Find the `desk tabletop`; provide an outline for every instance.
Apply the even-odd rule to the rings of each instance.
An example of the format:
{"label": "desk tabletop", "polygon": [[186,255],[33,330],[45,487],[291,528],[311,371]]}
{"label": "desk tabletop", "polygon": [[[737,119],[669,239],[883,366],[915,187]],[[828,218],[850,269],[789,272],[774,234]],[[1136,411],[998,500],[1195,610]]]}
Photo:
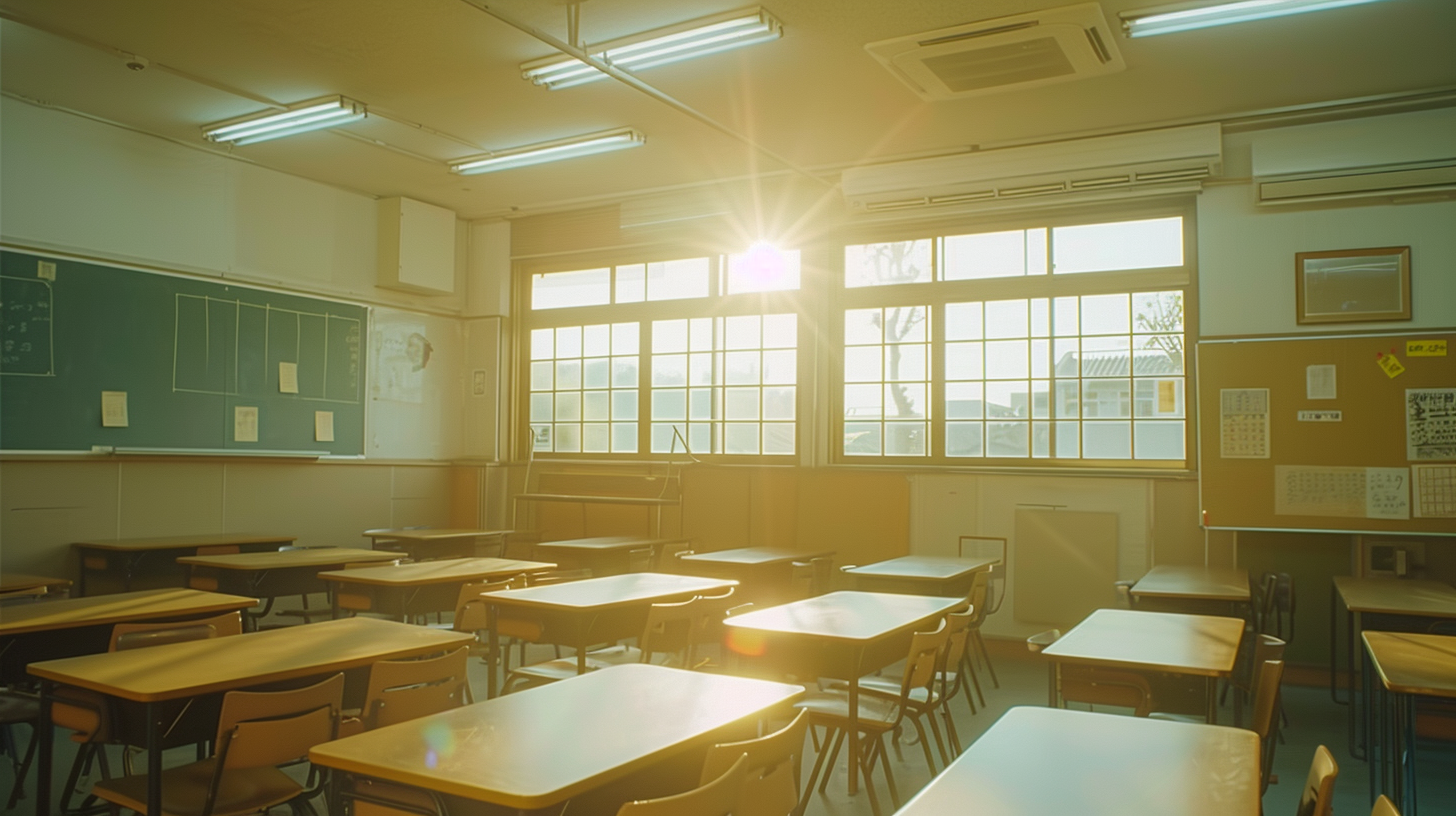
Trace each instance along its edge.
{"label": "desk tabletop", "polygon": [[1456,698],[1456,636],[1428,634],[1364,631],[1362,635],[1375,668],[1385,687],[1392,692],[1452,698]]}
{"label": "desk tabletop", "polygon": [[172,588],[70,598],[16,606],[0,607],[0,637],[28,632],[60,630],[85,626],[108,625],[120,622],[217,614],[235,610],[247,610],[258,602],[253,598],[188,589]]}
{"label": "desk tabletop", "polygon": [[373,529],[364,531],[363,535],[372,539],[423,541],[445,540],[503,536],[515,531],[509,530],[487,530],[460,528],[400,528],[396,529]]}
{"label": "desk tabletop", "polygon": [[1449,585],[1438,581],[1374,577],[1337,576],[1333,578],[1334,585],[1349,611],[1365,613],[1403,614],[1429,617],[1456,618],[1456,590]]}
{"label": "desk tabletop", "polygon": [[27,672],[38,677],[137,702],[176,699],[368,666],[380,660],[421,656],[472,643],[473,635],[363,617],[328,621],[217,638],[33,663]]}
{"label": "desk tabletop", "polygon": [[538,550],[549,550],[556,549],[568,551],[595,552],[621,551],[651,547],[656,548],[664,544],[685,540],[681,539],[650,538],[635,536],[609,536],[538,542],[533,546]]}
{"label": "desk tabletop", "polygon": [[385,586],[418,586],[466,582],[548,571],[556,567],[554,563],[485,557],[437,560],[391,566],[369,567],[321,572],[318,577],[331,582]]}
{"label": "desk tabletop", "polygon": [[1256,816],[1260,811],[1259,749],[1257,736],[1251,731],[1224,726],[1171,722],[1109,714],[1036,707],[1012,707],[957,759],[904,806],[895,816],[934,816],[965,811],[970,802],[978,816],[1041,816],[1076,813],[1080,816],[1122,816],[1150,814],[1161,816]]}
{"label": "desk tabletop", "polygon": [[146,537],[83,541],[72,543],[73,548],[120,551],[137,551],[179,549],[193,549],[204,547],[261,544],[277,544],[281,546],[291,544],[296,540],[296,536],[259,534],[212,534],[188,536]]}
{"label": "desk tabletop", "polygon": [[838,641],[860,642],[873,640],[934,619],[966,602],[961,598],[850,591],[840,591],[741,614],[725,619],[725,625],[736,631],[755,630],[766,633],[801,635]]}
{"label": "desk tabletop", "polygon": [[680,503],[678,499],[674,498],[569,494],[522,493],[515,496],[516,500],[533,501],[644,506],[674,506]]}
{"label": "desk tabletop", "polygon": [[658,602],[700,593],[716,594],[739,583],[734,580],[656,573],[628,573],[619,575],[487,593],[480,596],[500,606],[549,608],[567,610],[599,610]]}
{"label": "desk tabletop", "polygon": [[315,764],[415,787],[528,811],[554,805],[663,759],[722,727],[750,718],[796,699],[804,690],[799,686],[643,664],[630,663],[316,746],[309,754]]}
{"label": "desk tabletop", "polygon": [[904,556],[846,569],[847,573],[858,576],[870,576],[914,580],[924,580],[937,581],[958,578],[990,567],[1000,561],[998,557],[981,558],[935,557],[931,556]]}
{"label": "desk tabletop", "polygon": [[255,571],[292,568],[341,566],[349,563],[392,560],[400,557],[395,553],[360,548],[307,548],[289,550],[202,556],[186,556],[175,559],[179,564],[219,569]]}
{"label": "desk tabletop", "polygon": [[1236,618],[1118,609],[1098,609],[1044,651],[1046,655],[1063,661],[1146,670],[1158,670],[1202,676],[1228,677],[1233,667],[1246,622]]}
{"label": "desk tabletop", "polygon": [[678,556],[680,561],[745,566],[800,561],[807,561],[813,558],[832,556],[836,552],[832,550],[814,550],[808,551],[766,547],[753,547],[751,548],[738,548],[696,553],[689,555]]}
{"label": "desk tabletop", "polygon": [[49,589],[62,589],[69,588],[72,583],[69,579],[34,575],[19,573],[0,573],[0,593],[19,592],[30,590]]}
{"label": "desk tabletop", "polygon": [[1129,590],[1133,596],[1227,601],[1239,603],[1245,603],[1251,600],[1247,569],[1176,565],[1160,565],[1154,567]]}

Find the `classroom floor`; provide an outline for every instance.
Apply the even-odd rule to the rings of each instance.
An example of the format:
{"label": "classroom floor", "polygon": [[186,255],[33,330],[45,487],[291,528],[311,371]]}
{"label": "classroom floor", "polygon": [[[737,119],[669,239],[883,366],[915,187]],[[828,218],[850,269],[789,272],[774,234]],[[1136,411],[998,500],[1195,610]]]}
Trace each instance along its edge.
{"label": "classroom floor", "polygon": [[[1368,765],[1352,758],[1346,748],[1345,709],[1332,704],[1327,689],[1285,685],[1285,707],[1291,723],[1284,730],[1286,741],[1275,753],[1275,771],[1280,783],[1272,785],[1264,798],[1264,812],[1270,816],[1294,815],[1315,746],[1322,743],[1333,749],[1339,768],[1334,811],[1337,816],[1364,816],[1370,812]],[[985,672],[981,672],[988,706],[973,717],[960,700],[954,708],[957,728],[963,744],[969,744],[1007,709],[1016,705],[1046,705],[1047,673],[1041,656],[1029,653],[1021,642],[991,641],[991,649],[1001,688],[992,687]],[[1456,749],[1423,753],[1419,760],[1420,813],[1426,814],[1456,814]],[[825,794],[812,797],[806,816],[872,816],[869,800],[863,792],[851,798],[845,791],[845,759],[841,757]],[[901,760],[891,759],[902,800],[907,800],[930,780],[919,745],[903,745]],[[75,748],[67,739],[57,741],[56,776],[63,777]],[[8,793],[14,775],[9,761],[0,763],[0,796]],[[486,679],[477,661],[472,672],[472,684],[482,698]],[[22,800],[13,813],[33,813],[31,800]],[[885,813],[891,812],[882,781],[879,790]],[[550,647],[532,647],[543,651],[529,657],[549,659]],[[193,758],[189,748],[178,752],[179,763]],[[29,735],[19,728],[16,735],[22,747]],[[812,753],[805,758],[805,779],[812,766]],[[1231,715],[1226,709],[1221,716],[1228,723]],[[974,813],[974,803],[968,802],[967,813]]]}

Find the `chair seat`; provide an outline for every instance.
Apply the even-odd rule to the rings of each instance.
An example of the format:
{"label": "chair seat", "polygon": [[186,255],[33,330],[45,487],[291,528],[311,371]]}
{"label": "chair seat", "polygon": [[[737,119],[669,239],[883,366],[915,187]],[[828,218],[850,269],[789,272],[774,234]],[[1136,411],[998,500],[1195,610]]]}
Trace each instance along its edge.
{"label": "chair seat", "polygon": [[[901,692],[901,682],[886,677],[870,676],[859,679],[858,684],[860,692],[882,697],[887,696],[898,699]],[[940,695],[922,688],[915,688],[910,690],[908,701],[912,706],[919,708],[935,707],[940,701]],[[833,681],[828,688],[837,691],[846,691],[848,687],[846,681]]]}
{"label": "chair seat", "polygon": [[[837,727],[847,727],[850,717],[848,693],[828,691],[809,694],[794,704],[795,708],[808,711],[818,724],[828,724]],[[858,700],[858,727],[864,731],[886,731],[892,728],[898,715],[897,700],[884,698],[874,695],[861,695]]]}
{"label": "chair seat", "polygon": [[32,696],[10,691],[0,692],[0,725],[6,725],[28,723],[33,723],[38,721],[40,710],[39,700]]}
{"label": "chair seat", "polygon": [[[231,770],[223,776],[212,812],[213,816],[229,816],[253,813],[288,801],[304,791],[303,787],[282,771],[272,766]],[[208,759],[163,771],[161,781],[163,813],[172,816],[201,816],[205,804],[204,797],[214,773],[214,759]],[[92,795],[123,808],[145,814],[147,807],[147,774],[140,774],[116,779],[96,781]]]}

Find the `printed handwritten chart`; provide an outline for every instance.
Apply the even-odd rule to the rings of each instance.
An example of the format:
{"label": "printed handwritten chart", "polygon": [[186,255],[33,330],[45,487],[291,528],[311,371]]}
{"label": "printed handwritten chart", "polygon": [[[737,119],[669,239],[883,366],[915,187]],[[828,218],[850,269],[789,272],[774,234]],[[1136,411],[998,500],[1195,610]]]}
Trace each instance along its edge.
{"label": "printed handwritten chart", "polygon": [[1269,388],[1252,388],[1248,389],[1221,389],[1220,394],[1220,455],[1225,458],[1269,458]]}
{"label": "printed handwritten chart", "polygon": [[1409,470],[1402,468],[1379,468],[1300,466],[1277,466],[1275,482],[1275,513],[1279,515],[1320,516],[1397,519],[1409,519],[1411,514]]}
{"label": "printed handwritten chart", "polygon": [[1414,511],[1416,517],[1427,518],[1456,518],[1456,465],[1414,465],[1412,469],[1415,481],[1416,501]]}
{"label": "printed handwritten chart", "polygon": [[1405,393],[1406,416],[1407,458],[1413,461],[1456,460],[1456,388],[1432,388],[1428,389],[1407,389]]}

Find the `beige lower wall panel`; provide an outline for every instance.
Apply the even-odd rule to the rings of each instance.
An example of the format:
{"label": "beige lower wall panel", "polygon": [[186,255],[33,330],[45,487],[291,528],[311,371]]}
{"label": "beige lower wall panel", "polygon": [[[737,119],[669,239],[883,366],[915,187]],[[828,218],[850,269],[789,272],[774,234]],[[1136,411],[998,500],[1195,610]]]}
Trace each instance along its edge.
{"label": "beige lower wall panel", "polygon": [[798,531],[797,541],[801,547],[835,549],[837,564],[863,564],[907,554],[909,522],[909,481],[904,473],[873,471],[846,471],[824,469],[800,471]]}
{"label": "beige lower wall panel", "polygon": [[118,530],[118,466],[116,462],[54,462],[12,461],[0,463],[0,570],[67,577],[74,575],[70,545],[73,541],[114,538]]}
{"label": "beige lower wall panel", "polygon": [[119,463],[119,536],[130,537],[213,534],[224,531],[223,522],[225,465],[221,462],[174,462],[127,461]]}
{"label": "beige lower wall panel", "polygon": [[[361,533],[363,529],[397,526],[392,516],[391,467],[377,465],[258,463],[228,463],[225,531],[281,533],[295,536],[301,546],[368,546]],[[442,526],[448,515],[438,519],[413,522]]]}
{"label": "beige lower wall panel", "polygon": [[1110,513],[1046,510],[1019,510],[1016,514],[1015,616],[1019,621],[1041,623],[1066,629],[1079,622],[1093,611],[1116,603],[1113,585],[1117,575],[1118,517]]}
{"label": "beige lower wall panel", "polygon": [[797,544],[797,521],[799,510],[799,491],[798,470],[790,468],[767,468],[755,471],[751,486],[751,504],[753,511],[750,523],[750,545],[793,549]]}
{"label": "beige lower wall panel", "polygon": [[1152,482],[1153,500],[1152,560],[1154,564],[1171,564],[1202,565],[1205,560],[1205,538],[1198,518],[1200,505],[1197,480],[1160,480]]}
{"label": "beige lower wall panel", "polygon": [[755,486],[757,470],[749,468],[730,468],[695,466],[684,473],[683,482],[685,535],[692,539],[694,550],[711,551],[754,545],[752,523],[758,515]]}

